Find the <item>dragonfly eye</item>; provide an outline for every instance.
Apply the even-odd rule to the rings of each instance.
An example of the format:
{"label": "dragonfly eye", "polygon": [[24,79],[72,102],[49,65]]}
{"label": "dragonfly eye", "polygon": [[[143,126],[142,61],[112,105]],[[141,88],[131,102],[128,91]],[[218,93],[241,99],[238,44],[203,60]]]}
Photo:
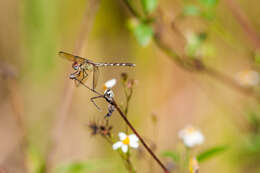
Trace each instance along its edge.
{"label": "dragonfly eye", "polygon": [[72,67],[74,70],[78,70],[79,68],[79,64],[76,62],[75,61],[72,65]]}

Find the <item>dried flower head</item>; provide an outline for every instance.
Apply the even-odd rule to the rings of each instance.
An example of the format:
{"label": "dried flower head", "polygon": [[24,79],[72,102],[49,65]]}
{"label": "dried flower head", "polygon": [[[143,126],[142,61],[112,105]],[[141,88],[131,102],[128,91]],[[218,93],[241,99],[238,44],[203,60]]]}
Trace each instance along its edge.
{"label": "dried flower head", "polygon": [[97,122],[93,122],[95,121],[91,122],[90,122],[88,126],[91,131],[91,134],[94,135],[98,134],[99,128],[99,124],[98,126]]}
{"label": "dried flower head", "polygon": [[111,126],[107,126],[101,125],[99,129],[100,129],[100,134],[105,136],[109,136],[110,138],[111,134],[111,131],[113,127]]}
{"label": "dried flower head", "polygon": [[99,124],[96,122],[92,122],[87,126],[90,128],[92,136],[93,135],[98,135],[96,134],[107,136],[111,136],[111,131],[113,127],[109,125],[107,124],[109,123],[103,124]]}
{"label": "dried flower head", "polygon": [[121,78],[123,82],[126,82],[128,78],[128,74],[126,73],[121,73]]}

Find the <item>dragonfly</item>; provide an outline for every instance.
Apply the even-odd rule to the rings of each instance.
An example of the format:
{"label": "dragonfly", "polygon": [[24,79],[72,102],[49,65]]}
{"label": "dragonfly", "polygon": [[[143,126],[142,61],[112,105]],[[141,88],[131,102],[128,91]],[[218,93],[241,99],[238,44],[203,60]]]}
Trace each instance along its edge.
{"label": "dragonfly", "polygon": [[92,87],[93,91],[96,87],[98,82],[99,74],[99,68],[101,67],[116,66],[135,67],[136,65],[132,63],[112,63],[94,62],[87,58],[85,58],[68,53],[61,51],[60,50],[59,55],[61,57],[73,62],[72,67],[75,71],[74,72],[70,74],[70,79],[74,80],[77,86],[81,83],[85,83],[88,78],[88,73],[91,72],[92,72],[93,76]]}

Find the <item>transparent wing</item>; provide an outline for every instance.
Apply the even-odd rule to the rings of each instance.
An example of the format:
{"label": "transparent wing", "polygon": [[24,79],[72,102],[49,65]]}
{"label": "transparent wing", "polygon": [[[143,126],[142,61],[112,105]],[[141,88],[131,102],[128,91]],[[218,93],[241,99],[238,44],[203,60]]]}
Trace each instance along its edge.
{"label": "transparent wing", "polygon": [[93,89],[95,89],[97,85],[99,76],[99,70],[97,66],[94,66],[93,71]]}
{"label": "transparent wing", "polygon": [[70,61],[81,63],[82,63],[86,60],[83,58],[78,56],[72,55],[72,54],[61,51],[59,52],[59,56]]}

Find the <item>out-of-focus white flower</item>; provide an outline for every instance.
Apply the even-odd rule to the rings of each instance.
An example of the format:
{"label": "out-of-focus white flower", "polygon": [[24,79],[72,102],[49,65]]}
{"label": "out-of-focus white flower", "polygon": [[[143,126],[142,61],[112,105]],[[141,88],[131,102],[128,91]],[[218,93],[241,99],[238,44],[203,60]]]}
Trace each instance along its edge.
{"label": "out-of-focus white flower", "polygon": [[112,79],[105,82],[105,89],[110,89],[115,86],[116,82],[117,82],[115,78]]}
{"label": "out-of-focus white flower", "polygon": [[180,130],[178,134],[181,139],[182,139],[185,146],[191,148],[197,145],[199,145],[203,143],[204,141],[204,137],[202,133],[197,129],[192,126],[188,126],[184,128],[185,129]]}
{"label": "out-of-focus white flower", "polygon": [[186,49],[186,54],[187,52],[188,56],[195,56],[197,57],[202,56],[203,52],[202,48],[202,44],[203,38],[199,35],[192,31],[187,31],[185,34],[185,35],[187,42],[185,49]]}
{"label": "out-of-focus white flower", "polygon": [[197,44],[198,40],[198,38],[195,33],[191,31],[187,31],[185,34],[185,36],[187,40],[188,44],[192,44],[193,45]]}
{"label": "out-of-focus white flower", "polygon": [[199,171],[199,164],[196,157],[191,157],[189,161],[189,172],[192,173],[198,173]]}
{"label": "out-of-focus white flower", "polygon": [[251,70],[243,70],[245,71],[238,72],[236,75],[236,79],[239,84],[246,87],[246,86],[248,87],[252,87],[258,85],[260,81],[259,78],[260,77],[258,72]]}
{"label": "out-of-focus white flower", "polygon": [[115,150],[118,150],[116,149],[121,148],[121,149],[125,154],[128,150],[128,146],[129,146],[133,148],[138,148],[139,144],[138,143],[139,139],[138,138],[135,134],[127,135],[125,133],[121,132],[120,131],[118,135],[120,140],[120,141],[117,142],[113,144],[112,148]]}

